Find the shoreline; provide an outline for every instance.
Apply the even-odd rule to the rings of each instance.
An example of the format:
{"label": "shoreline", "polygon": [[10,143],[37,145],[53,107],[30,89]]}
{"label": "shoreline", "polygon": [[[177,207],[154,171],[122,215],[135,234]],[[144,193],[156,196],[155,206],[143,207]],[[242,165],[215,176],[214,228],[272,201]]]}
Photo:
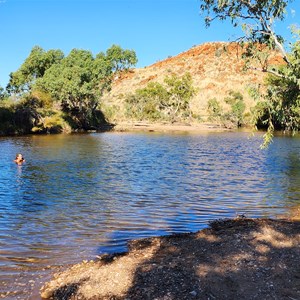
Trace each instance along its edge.
{"label": "shoreline", "polygon": [[53,298],[57,300],[61,299],[117,299],[121,300],[150,299],[166,300],[207,299],[300,299],[300,278],[298,264],[298,258],[300,254],[300,222],[284,219],[250,219],[243,216],[235,219],[223,219],[211,222],[209,227],[193,233],[185,233],[134,240],[128,243],[128,252],[109,255],[103,255],[96,260],[79,263],[64,271],[54,275],[52,280],[46,283],[41,290],[41,296],[45,299]]}
{"label": "shoreline", "polygon": [[[235,128],[227,128],[222,125],[214,123],[155,123],[140,121],[133,121],[131,122],[121,122],[113,124],[106,124],[101,127],[97,129],[85,130],[76,130],[69,132],[50,133],[50,135],[71,134],[99,133],[108,132],[136,132],[140,131],[145,132],[167,132],[172,133],[189,132],[193,133],[202,132],[228,132],[232,131],[241,130],[249,131],[249,127]],[[0,134],[0,137],[18,137],[36,135],[49,135],[49,133],[40,133],[28,132],[30,133],[18,134],[5,134],[7,135]]]}
{"label": "shoreline", "polygon": [[134,122],[122,122],[118,123],[113,126],[112,131],[121,132],[139,131],[158,132],[204,132],[208,131],[213,132],[219,132],[234,131],[238,128],[226,128],[220,124],[212,123],[176,123],[172,124],[168,123],[151,123],[140,121]]}

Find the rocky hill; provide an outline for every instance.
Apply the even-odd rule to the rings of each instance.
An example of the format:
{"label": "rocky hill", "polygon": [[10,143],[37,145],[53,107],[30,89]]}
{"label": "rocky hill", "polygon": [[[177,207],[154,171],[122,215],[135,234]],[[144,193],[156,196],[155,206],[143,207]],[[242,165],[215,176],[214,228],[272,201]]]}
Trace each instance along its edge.
{"label": "rocky hill", "polygon": [[[246,105],[246,112],[255,105],[255,101],[249,94],[250,89],[262,87],[266,74],[259,71],[250,70],[244,71],[244,61],[241,56],[243,50],[235,43],[230,43],[217,42],[213,43],[206,43],[192,48],[187,51],[180,54],[155,63],[147,67],[132,70],[115,78],[112,86],[112,90],[103,97],[103,109],[110,117],[112,122],[126,121],[124,110],[124,96],[129,93],[133,92],[137,89],[145,87],[149,81],[163,82],[164,78],[173,74],[181,76],[188,72],[192,75],[194,85],[198,91],[190,103],[190,107],[194,115],[199,115],[202,121],[206,121],[208,117],[207,104],[209,99],[215,98],[226,108],[226,104],[224,100],[228,95],[230,91],[239,92],[243,95],[243,99]],[[271,64],[279,64],[281,61],[280,57],[275,52],[269,59]]]}

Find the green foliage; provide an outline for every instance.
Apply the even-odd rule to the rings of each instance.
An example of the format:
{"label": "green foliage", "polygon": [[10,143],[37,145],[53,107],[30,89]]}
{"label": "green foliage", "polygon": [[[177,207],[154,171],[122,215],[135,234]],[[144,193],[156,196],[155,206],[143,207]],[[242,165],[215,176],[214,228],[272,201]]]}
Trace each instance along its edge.
{"label": "green foliage", "polygon": [[260,89],[260,84],[256,85],[249,85],[247,90],[250,97],[254,99],[255,100],[259,100],[261,96]]}
{"label": "green foliage", "polygon": [[234,27],[240,26],[245,35],[238,39],[244,50],[243,56],[247,67],[255,61],[260,65],[260,70],[264,72],[268,72],[268,59],[270,55],[270,49],[277,49],[282,55],[284,60],[289,61],[284,46],[284,41],[282,37],[275,32],[274,25],[275,21],[283,21],[286,15],[286,6],[290,3],[294,0],[249,0],[245,1],[223,0],[201,0],[200,10],[205,16],[205,23],[208,28],[214,20],[230,20]]}
{"label": "green foliage", "polygon": [[[126,71],[137,63],[136,53],[132,50],[125,50],[118,46],[114,45],[105,52],[101,52],[94,57],[90,51],[74,49],[66,56],[59,50],[53,50],[45,51],[38,46],[34,47],[28,57],[17,71],[10,74],[10,79],[7,89],[10,96],[16,99],[15,104],[11,104],[9,108],[1,109],[4,116],[12,114],[11,120],[13,131],[17,133],[40,132],[58,132],[67,130],[67,121],[73,129],[84,130],[95,129],[105,122],[105,118],[99,107],[101,97],[104,91],[109,90],[115,72]],[[0,88],[0,100],[9,96]],[[20,126],[20,122],[25,124]]]}
{"label": "green foliage", "polygon": [[269,125],[267,131],[264,135],[264,139],[263,142],[260,147],[262,149],[266,149],[273,140],[274,127],[272,122],[269,122]]}
{"label": "green foliage", "polygon": [[216,98],[210,99],[208,102],[208,107],[207,107],[209,115],[209,121],[217,121],[223,123],[224,126],[229,127],[235,126],[240,127],[243,123],[243,115],[246,107],[243,98],[242,94],[240,92],[230,91],[229,93],[229,97],[227,97],[223,100],[232,108],[229,112],[224,112],[224,108],[221,105]]}
{"label": "green foliage", "polygon": [[144,119],[153,121],[163,119],[164,117],[162,110],[165,102],[166,104],[168,100],[168,92],[165,87],[161,84],[156,82],[150,82],[145,88],[136,90],[134,94],[127,95],[125,99],[127,116],[139,120],[144,120]]}
{"label": "green foliage", "polygon": [[228,119],[239,127],[243,124],[243,115],[246,107],[244,102],[242,94],[240,92],[230,91],[229,93],[230,97],[227,97],[224,99],[226,103],[230,104],[231,108],[231,112],[228,115]]}
{"label": "green foliage", "polygon": [[263,99],[258,103],[253,111],[254,116],[257,126],[270,126],[275,129],[280,129],[292,131],[298,131],[300,128],[300,42],[298,41],[293,44],[289,58],[289,63],[279,67],[276,71],[278,75],[269,75],[267,79],[267,92],[263,95]]}
{"label": "green foliage", "polygon": [[5,90],[5,89],[0,86],[0,101],[4,101],[4,100],[8,99],[9,95],[8,94]]}
{"label": "green foliage", "polygon": [[113,72],[117,72],[125,70],[126,71],[133,66],[135,66],[138,60],[137,59],[135,51],[131,50],[125,50],[120,47],[120,46],[116,45],[112,45],[106,52],[106,57],[109,63],[110,63],[111,69]]}
{"label": "green foliage", "polygon": [[44,76],[36,82],[35,88],[51,94],[53,98],[61,102],[63,111],[73,118],[76,128],[88,129],[92,126],[91,121],[98,104],[99,96],[99,92],[96,87],[100,78],[97,81],[93,73],[95,59],[89,51],[73,49],[68,56],[63,59],[60,64],[55,64],[45,72]]}
{"label": "green foliage", "polygon": [[165,78],[163,84],[155,82],[150,82],[145,88],[136,90],[136,92],[127,96],[125,100],[126,106],[127,116],[140,120],[166,120],[174,122],[178,119],[185,118],[190,115],[189,104],[190,99],[195,95],[196,91],[192,83],[192,78],[190,74],[185,74],[181,79],[174,75]]}
{"label": "green foliage", "polygon": [[[281,36],[276,34],[274,25],[275,21],[282,21],[286,15],[286,7],[294,0],[249,0],[245,1],[223,0],[201,0],[200,10],[205,14],[205,22],[208,27],[215,19],[224,20],[229,19],[234,27],[239,26],[244,30],[245,36],[239,39],[244,49],[244,57],[246,64],[246,69],[250,68],[271,74],[268,80],[267,94],[260,96],[258,95],[256,99],[263,98],[257,105],[253,113],[256,124],[266,125],[268,129],[264,143],[270,142],[272,137],[272,131],[277,128],[288,130],[299,130],[299,123],[300,119],[299,104],[300,74],[299,69],[300,63],[299,54],[300,56],[299,36],[300,30],[294,27],[292,30],[298,40],[293,44],[290,55],[285,49],[285,42]],[[269,65],[270,50],[276,49],[281,55],[286,64],[280,68]],[[246,44],[242,43],[247,40]]]}
{"label": "green foliage", "polygon": [[234,27],[239,26],[239,25],[246,31],[247,35],[253,39],[262,41],[272,37],[272,27],[274,20],[283,20],[285,16],[287,4],[293,1],[291,0],[249,0],[245,1],[225,0],[200,0],[201,4],[200,7],[200,11],[205,14],[205,22],[208,27],[216,19],[222,20],[229,19]]}
{"label": "green foliage", "polygon": [[3,135],[24,134],[29,133],[33,125],[36,116],[36,112],[35,108],[36,104],[31,102],[26,100],[17,103],[10,101],[3,101],[0,106],[0,117],[1,121],[0,128],[0,134]]}
{"label": "green foliage", "polygon": [[240,92],[236,92],[232,90],[228,92],[230,97],[226,97],[224,100],[227,104],[234,105],[237,101],[241,101],[243,100],[243,96]]}
{"label": "green foliage", "polygon": [[220,104],[216,98],[213,98],[208,100],[208,107],[207,107],[209,115],[209,120],[212,121],[216,121],[220,122],[222,118],[223,114],[223,109]]}
{"label": "green foliage", "polygon": [[173,114],[175,115],[179,112],[186,112],[189,108],[189,100],[196,94],[196,90],[193,86],[191,74],[187,73],[180,79],[175,74],[170,77],[166,77],[164,81],[167,85],[167,88],[169,96],[169,101],[167,104]]}
{"label": "green foliage", "polygon": [[24,95],[22,99],[16,102],[8,100],[2,102],[0,106],[0,135],[27,134],[32,132],[45,133],[56,133],[69,131],[68,124],[64,121],[64,117],[60,111],[54,108],[55,104],[49,95],[36,91],[32,93]]}
{"label": "green foliage", "polygon": [[40,119],[31,130],[32,132],[37,133],[58,133],[71,131],[68,125],[65,121],[60,111],[44,111],[41,115]]}
{"label": "green foliage", "polygon": [[32,85],[37,78],[43,77],[45,73],[53,64],[57,64],[63,59],[64,55],[61,50],[54,50],[44,51],[40,46],[35,46],[31,51],[28,57],[17,71],[10,74],[10,78],[9,83],[7,89],[10,93],[21,93],[25,91],[30,91]]}
{"label": "green foliage", "polygon": [[36,81],[35,88],[48,92],[57,100],[61,103],[62,109],[65,114],[68,121],[74,129],[83,129],[85,130],[97,128],[105,119],[99,108],[100,99],[104,91],[110,88],[113,72],[124,70],[136,62],[135,52],[122,49],[115,45],[108,49],[106,54],[100,53],[94,57],[90,51],[73,49],[68,56],[63,59],[60,63],[54,65],[46,71],[43,77]]}
{"label": "green foliage", "polygon": [[102,101],[101,106],[101,110],[103,113],[107,122],[112,124],[113,123],[117,122],[119,118],[119,114],[121,111],[121,109],[119,105],[114,105],[116,104],[110,105],[104,105]]}

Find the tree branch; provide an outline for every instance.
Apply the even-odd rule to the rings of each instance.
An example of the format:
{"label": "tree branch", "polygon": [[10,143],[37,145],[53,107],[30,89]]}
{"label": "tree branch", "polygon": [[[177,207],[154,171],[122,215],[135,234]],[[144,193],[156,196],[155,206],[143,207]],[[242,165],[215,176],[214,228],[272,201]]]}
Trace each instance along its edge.
{"label": "tree branch", "polygon": [[287,54],[283,46],[279,41],[277,37],[270,27],[270,26],[266,24],[268,31],[269,29],[270,35],[273,39],[275,43],[275,44],[280,52],[281,52],[282,55],[284,60],[285,60],[287,64],[290,64]]}
{"label": "tree branch", "polygon": [[268,73],[280,78],[287,78],[284,75],[277,72],[273,70],[262,68],[253,67],[249,67],[249,69],[262,72],[264,73]]}

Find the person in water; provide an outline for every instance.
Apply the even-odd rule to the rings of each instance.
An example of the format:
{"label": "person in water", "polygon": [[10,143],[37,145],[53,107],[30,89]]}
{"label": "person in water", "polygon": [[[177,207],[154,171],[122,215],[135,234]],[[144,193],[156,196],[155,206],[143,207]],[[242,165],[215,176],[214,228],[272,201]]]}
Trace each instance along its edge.
{"label": "person in water", "polygon": [[17,154],[15,159],[14,162],[19,165],[20,165],[25,162],[25,159],[22,154]]}

